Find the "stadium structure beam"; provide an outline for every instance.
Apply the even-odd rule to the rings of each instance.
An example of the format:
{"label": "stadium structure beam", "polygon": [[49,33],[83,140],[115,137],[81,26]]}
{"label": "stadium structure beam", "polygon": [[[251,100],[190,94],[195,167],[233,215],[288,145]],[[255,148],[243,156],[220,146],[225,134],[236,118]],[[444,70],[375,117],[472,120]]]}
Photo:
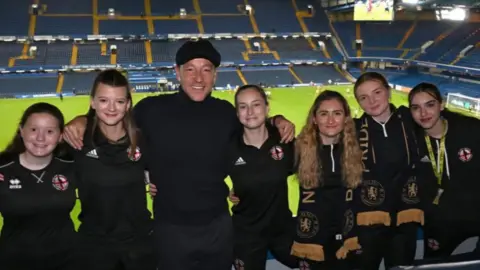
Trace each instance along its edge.
{"label": "stadium structure beam", "polygon": [[200,4],[198,0],[192,0],[194,8],[195,11],[197,16],[196,20],[199,33],[202,34],[204,33],[204,28],[202,20],[202,15],[201,17],[202,12],[200,6]]}
{"label": "stadium structure beam", "polygon": [[151,18],[152,14],[151,9],[151,0],[144,0],[144,7],[146,18],[148,31],[150,35],[153,35],[155,33],[153,21]]}

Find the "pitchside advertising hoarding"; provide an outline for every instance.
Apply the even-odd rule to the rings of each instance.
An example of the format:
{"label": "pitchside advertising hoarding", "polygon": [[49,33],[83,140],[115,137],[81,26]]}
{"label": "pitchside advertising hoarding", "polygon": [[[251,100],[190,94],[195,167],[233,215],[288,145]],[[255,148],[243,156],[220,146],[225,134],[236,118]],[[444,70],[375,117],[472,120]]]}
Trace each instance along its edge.
{"label": "pitchside advertising hoarding", "polygon": [[[471,238],[462,243],[455,251],[454,254],[458,254],[472,251],[475,247],[478,240],[476,236],[475,238]],[[291,268],[286,267],[277,261],[269,253],[268,260],[266,266],[266,270],[288,270]],[[421,232],[419,232],[419,239],[417,242],[416,260],[423,258],[423,236]],[[447,267],[446,269],[457,269],[457,267]],[[379,270],[385,270],[382,264]],[[236,270],[233,268],[232,266],[232,270]],[[474,269],[480,269],[480,265],[479,268]]]}

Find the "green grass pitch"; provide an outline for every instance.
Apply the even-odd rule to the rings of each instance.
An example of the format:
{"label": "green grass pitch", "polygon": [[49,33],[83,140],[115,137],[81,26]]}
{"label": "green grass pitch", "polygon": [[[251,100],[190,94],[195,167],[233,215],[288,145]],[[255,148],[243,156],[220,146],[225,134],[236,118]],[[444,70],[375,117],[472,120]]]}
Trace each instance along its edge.
{"label": "green grass pitch", "polygon": [[[0,133],[0,149],[4,149],[13,136],[17,127],[20,118],[24,110],[30,105],[37,102],[48,102],[59,107],[68,121],[75,116],[86,112],[89,105],[89,96],[81,96],[79,97],[65,97],[63,102],[56,98],[22,99],[0,99],[0,126],[2,130]],[[277,89],[267,90],[271,92],[270,103],[271,115],[281,114],[295,123],[297,133],[305,123],[306,115],[316,96],[316,89],[313,87],[300,87],[302,88]],[[289,193],[290,207],[295,215],[298,204],[298,185],[293,176],[289,180]],[[358,104],[352,94],[347,94],[346,89],[354,90],[352,85],[344,86],[329,86],[323,89],[329,89],[341,92],[347,99],[352,109],[359,108]],[[406,94],[399,92],[393,92],[392,97],[392,102],[396,105],[406,105],[407,101]],[[231,101],[232,103],[234,94],[230,91],[216,91],[213,96]],[[77,200],[77,205],[71,214],[76,226],[80,225],[77,219],[80,209],[80,205]],[[134,103],[151,94],[137,93],[138,94],[134,94]],[[226,179],[226,183],[231,187],[230,179]],[[149,207],[151,210],[151,201],[149,197]],[[0,228],[2,225],[2,220],[0,215]],[[359,115],[362,115],[360,110]]]}

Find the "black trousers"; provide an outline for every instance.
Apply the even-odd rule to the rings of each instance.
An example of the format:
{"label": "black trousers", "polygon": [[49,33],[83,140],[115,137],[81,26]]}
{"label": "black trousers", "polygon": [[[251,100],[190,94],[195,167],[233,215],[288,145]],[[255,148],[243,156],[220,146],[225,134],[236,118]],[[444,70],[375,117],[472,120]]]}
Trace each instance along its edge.
{"label": "black trousers", "polygon": [[384,259],[386,269],[396,266],[403,266],[412,265],[415,257],[416,250],[417,232],[420,225],[416,223],[409,223],[394,227],[386,227],[382,225],[368,226],[359,226],[359,239],[362,249],[356,252],[354,263],[355,269],[368,270],[378,270],[380,266],[382,259]]}
{"label": "black trousers", "polygon": [[79,241],[76,254],[76,270],[156,270],[156,264],[154,256],[154,247],[153,236],[148,234],[134,239],[119,241],[109,240],[99,237],[82,235],[80,232]]}
{"label": "black trousers", "polygon": [[73,259],[73,250],[66,250],[60,251],[53,248],[46,250],[38,250],[30,249],[27,247],[18,248],[14,246],[8,246],[10,247],[1,248],[0,253],[0,269],[5,270],[74,270],[75,262]]}
{"label": "black trousers", "polygon": [[234,265],[237,270],[264,270],[266,267],[267,254],[269,250],[276,260],[288,267],[293,268],[298,268],[298,259],[294,256],[290,255],[293,242],[293,221],[291,226],[285,226],[283,230],[278,228],[284,227],[279,224],[279,226],[270,230],[266,230],[262,233],[258,232],[252,232],[246,231],[241,228],[235,228],[234,233],[234,237],[235,241],[234,246],[234,254],[235,258]]}
{"label": "black trousers", "polygon": [[223,270],[231,270],[233,261],[233,229],[231,216],[226,214],[216,218],[206,225],[197,225],[193,226],[187,225],[178,225],[160,222],[156,224],[155,233],[157,266],[159,270]]}
{"label": "black trousers", "polygon": [[[475,237],[480,236],[480,223],[476,222],[433,222],[429,223],[427,218],[424,228],[424,259],[447,259],[461,243],[471,237]],[[478,252],[478,243],[477,245],[476,252]]]}

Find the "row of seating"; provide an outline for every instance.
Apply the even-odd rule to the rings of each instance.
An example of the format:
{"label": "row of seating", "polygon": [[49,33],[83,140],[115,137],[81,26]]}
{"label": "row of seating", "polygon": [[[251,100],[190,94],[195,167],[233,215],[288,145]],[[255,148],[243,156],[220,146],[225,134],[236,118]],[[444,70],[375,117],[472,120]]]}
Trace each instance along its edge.
{"label": "row of seating", "polygon": [[[81,64],[109,64],[113,61],[117,64],[147,64],[147,51],[145,41],[105,41],[103,45],[98,42],[89,42],[75,43],[63,41],[51,42],[42,41],[29,44],[0,42],[0,67],[18,67]],[[319,39],[312,39],[311,43],[304,38],[280,38],[264,40],[259,38],[246,41],[237,39],[217,40],[212,40],[213,45],[220,51],[223,61],[273,60],[277,57],[284,60],[295,59],[326,61],[340,61],[343,57],[334,46],[331,40],[324,40],[327,47],[325,54],[318,44]],[[153,41],[148,44],[151,49],[152,62],[173,62],[176,51],[185,41]],[[116,60],[111,60],[110,45],[117,45]],[[30,55],[29,50],[34,47],[38,48],[36,53]],[[257,42],[262,43],[259,50],[253,45]],[[72,56],[74,47],[76,55]],[[243,55],[244,51],[250,53]]]}
{"label": "row of seating", "polygon": [[[348,82],[333,66],[296,66],[290,70],[287,66],[271,68],[266,67],[248,68],[246,67],[240,71],[233,69],[220,69],[216,85],[217,87],[236,86],[250,83],[272,85],[286,85],[302,83],[309,83],[313,82],[326,84],[330,79],[333,82]],[[60,92],[69,93],[73,92],[78,93],[89,93],[97,72],[73,72],[59,75],[53,73],[41,74],[18,74],[0,75],[0,96],[11,96],[23,94],[40,94]],[[173,70],[164,69],[159,72],[163,77],[168,78],[175,83],[178,83]],[[131,79],[132,87],[136,87],[135,81]],[[63,77],[60,81],[59,76]],[[138,91],[145,90],[140,88]]]}

